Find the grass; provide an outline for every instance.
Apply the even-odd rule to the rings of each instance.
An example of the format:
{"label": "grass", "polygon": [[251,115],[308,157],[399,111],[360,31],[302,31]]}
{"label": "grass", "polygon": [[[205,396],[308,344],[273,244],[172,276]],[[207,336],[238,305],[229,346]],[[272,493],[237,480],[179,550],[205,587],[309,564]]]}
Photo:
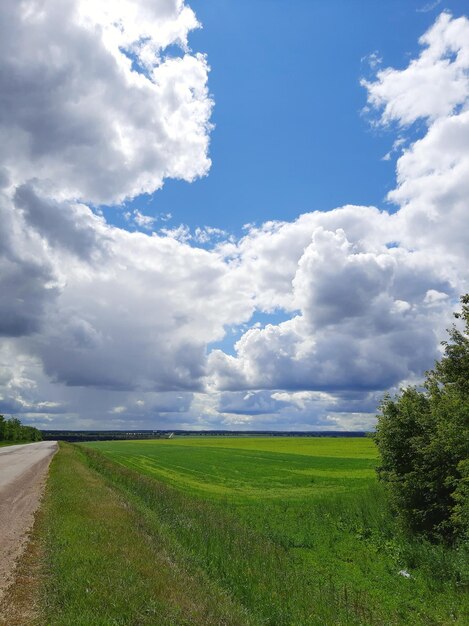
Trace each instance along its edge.
{"label": "grass", "polygon": [[[398,533],[375,475],[376,449],[369,439],[222,438],[193,438],[155,441],[103,442],[77,446],[62,444],[52,462],[45,497],[34,530],[30,551],[20,568],[20,578],[11,595],[16,610],[8,615],[5,624],[32,624],[54,626],[150,625],[155,626],[368,626],[467,624],[468,603],[467,547],[450,550],[406,538]],[[398,575],[400,568],[410,570],[410,579]]]}
{"label": "grass", "polygon": [[[339,522],[340,515],[334,508],[347,506],[344,500],[349,500],[348,507],[358,505],[359,495],[376,488],[375,472],[376,450],[370,439],[360,439],[350,442],[344,439],[240,438],[192,439],[145,442],[103,442],[93,446],[120,464],[162,481],[189,495],[195,496],[228,509],[268,537],[287,548],[316,547],[316,553],[324,543],[324,537],[318,534],[318,528],[323,527],[329,514]],[[337,544],[326,538],[328,549],[334,550]],[[385,521],[379,511],[375,511],[381,524]],[[341,514],[344,519],[352,514],[344,510]],[[382,503],[382,493],[377,493],[375,498]]]}
{"label": "grass", "polygon": [[[236,518],[230,511],[222,510],[202,500],[197,500],[161,483],[106,460],[98,453],[91,451],[88,454],[91,465],[106,478],[140,509],[142,515],[150,512],[153,520],[168,540],[188,563],[205,571],[210,579],[220,585],[245,608],[256,625],[359,623],[355,620],[349,622],[346,617],[347,609],[342,610],[337,601],[331,604],[330,599],[336,592],[327,581],[315,581],[310,577],[303,579],[304,572],[286,550]],[[345,619],[338,622],[340,615]]]}
{"label": "grass", "polygon": [[[230,438],[226,437],[122,442],[98,442],[83,448],[91,466],[139,510],[141,515],[151,512],[153,522],[185,562],[200,569],[251,616],[255,624],[436,624],[465,624],[467,617],[467,549],[449,550],[405,538],[398,533],[375,475],[376,451],[370,439],[304,438]],[[410,570],[412,578],[408,579],[398,575],[401,569]]]}
{"label": "grass", "polygon": [[115,489],[103,475],[92,469],[86,456],[77,447],[61,444],[60,453],[53,459],[38,531],[45,555],[42,616],[40,623],[60,626],[142,624],[177,626],[205,624],[240,626],[251,623],[245,610],[232,601],[230,597],[201,571],[180,557],[169,540],[160,531],[160,525],[150,511],[145,511],[134,498],[124,498],[119,490]]}
{"label": "grass", "polygon": [[101,442],[91,445],[122,464],[164,481],[188,493],[199,495],[211,500],[225,498],[243,503],[251,500],[257,502],[272,499],[302,500],[317,492],[347,491],[352,483],[356,490],[374,481],[374,468],[376,461],[376,451],[370,439],[359,439],[347,446],[347,440],[330,438],[319,439],[307,438],[190,438],[192,439],[125,442]]}

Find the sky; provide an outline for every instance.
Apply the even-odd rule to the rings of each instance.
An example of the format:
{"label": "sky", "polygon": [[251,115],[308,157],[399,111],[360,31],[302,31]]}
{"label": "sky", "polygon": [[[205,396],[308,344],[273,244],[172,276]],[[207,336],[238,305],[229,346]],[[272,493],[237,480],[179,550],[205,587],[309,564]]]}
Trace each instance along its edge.
{"label": "sky", "polygon": [[0,412],[41,428],[370,430],[383,393],[420,382],[437,357],[460,295],[468,291],[469,103],[469,19],[466,2],[359,1],[203,0],[5,0],[0,9]]}

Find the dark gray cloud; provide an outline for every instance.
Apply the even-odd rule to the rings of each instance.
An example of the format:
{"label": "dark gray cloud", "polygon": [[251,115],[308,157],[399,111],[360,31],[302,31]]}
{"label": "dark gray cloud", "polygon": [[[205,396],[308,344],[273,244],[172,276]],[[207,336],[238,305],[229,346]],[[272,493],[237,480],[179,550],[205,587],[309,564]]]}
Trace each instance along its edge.
{"label": "dark gray cloud", "polygon": [[34,240],[18,237],[18,230],[23,228],[23,224],[14,213],[12,205],[7,197],[0,195],[0,330],[0,335],[6,336],[19,337],[39,331],[49,305],[54,301],[57,295],[57,289],[54,284],[55,277],[52,264],[45,259],[40,248]]}
{"label": "dark gray cloud", "polygon": [[218,410],[223,413],[239,414],[246,415],[260,415],[277,413],[283,408],[289,406],[289,403],[281,400],[275,399],[270,391],[263,390],[261,391],[231,392],[224,392],[220,394],[218,406]]}
{"label": "dark gray cloud", "polygon": [[3,295],[0,299],[0,335],[18,337],[36,332],[40,330],[46,307],[48,303],[55,295],[55,290],[47,286],[52,277],[47,267],[40,266],[31,261],[13,258],[3,255],[0,259],[0,291]]}
{"label": "dark gray cloud", "polygon": [[15,206],[21,210],[28,225],[33,228],[53,246],[58,246],[67,251],[89,260],[96,256],[106,248],[106,238],[104,222],[92,213],[88,207],[67,202],[59,202],[40,196],[31,184],[24,184],[17,188],[14,197]]}
{"label": "dark gray cloud", "polygon": [[6,187],[10,184],[10,177],[7,169],[2,167],[0,167],[0,190]]}

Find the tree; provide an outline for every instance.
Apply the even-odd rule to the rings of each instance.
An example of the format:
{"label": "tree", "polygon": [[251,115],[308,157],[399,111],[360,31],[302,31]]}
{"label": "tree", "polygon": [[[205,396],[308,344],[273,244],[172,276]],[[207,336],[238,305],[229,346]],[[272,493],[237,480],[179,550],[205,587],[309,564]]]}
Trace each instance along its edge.
{"label": "tree", "polygon": [[22,425],[19,419],[15,418],[5,419],[3,415],[0,415],[0,441],[28,441],[26,442],[35,441],[42,441],[42,435],[40,431],[34,427]]}
{"label": "tree", "polygon": [[469,537],[469,293],[461,297],[462,311],[454,314],[465,325],[462,329],[454,325],[449,330],[449,340],[444,342],[444,356],[435,365],[434,369],[427,372],[423,391],[413,387],[404,389],[394,398],[387,394],[381,403],[375,438],[382,460],[377,470],[379,478],[385,483],[392,506],[403,526],[411,532],[450,542],[462,536]]}

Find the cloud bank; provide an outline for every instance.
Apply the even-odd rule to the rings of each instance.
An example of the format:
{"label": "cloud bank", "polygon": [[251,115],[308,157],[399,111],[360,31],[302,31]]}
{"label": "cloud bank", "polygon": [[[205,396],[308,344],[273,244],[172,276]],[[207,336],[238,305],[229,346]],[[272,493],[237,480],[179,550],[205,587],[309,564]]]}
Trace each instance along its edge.
{"label": "cloud bank", "polygon": [[[193,12],[182,0],[91,2],[87,0],[5,1],[0,7],[0,224],[0,412],[20,414],[27,421],[48,427],[362,429],[370,427],[381,392],[420,378],[438,355],[438,346],[460,293],[468,290],[469,104],[469,20],[442,13],[420,40],[421,53],[403,69],[379,69],[373,80],[363,82],[373,123],[393,128],[407,140],[396,163],[396,186],[388,195],[388,210],[352,205],[300,215],[296,221],[250,226],[239,241],[210,225],[191,234],[186,227],[151,232],[155,224],[138,211],[128,216],[133,231],[108,224],[98,207],[159,189],[168,177],[189,181],[208,174],[211,100],[207,85],[209,68],[206,57],[189,49],[188,34],[199,25]],[[217,347],[234,327],[242,333],[232,352]],[[417,139],[411,128],[417,122],[424,128]],[[259,313],[272,322],[256,322]]]}

